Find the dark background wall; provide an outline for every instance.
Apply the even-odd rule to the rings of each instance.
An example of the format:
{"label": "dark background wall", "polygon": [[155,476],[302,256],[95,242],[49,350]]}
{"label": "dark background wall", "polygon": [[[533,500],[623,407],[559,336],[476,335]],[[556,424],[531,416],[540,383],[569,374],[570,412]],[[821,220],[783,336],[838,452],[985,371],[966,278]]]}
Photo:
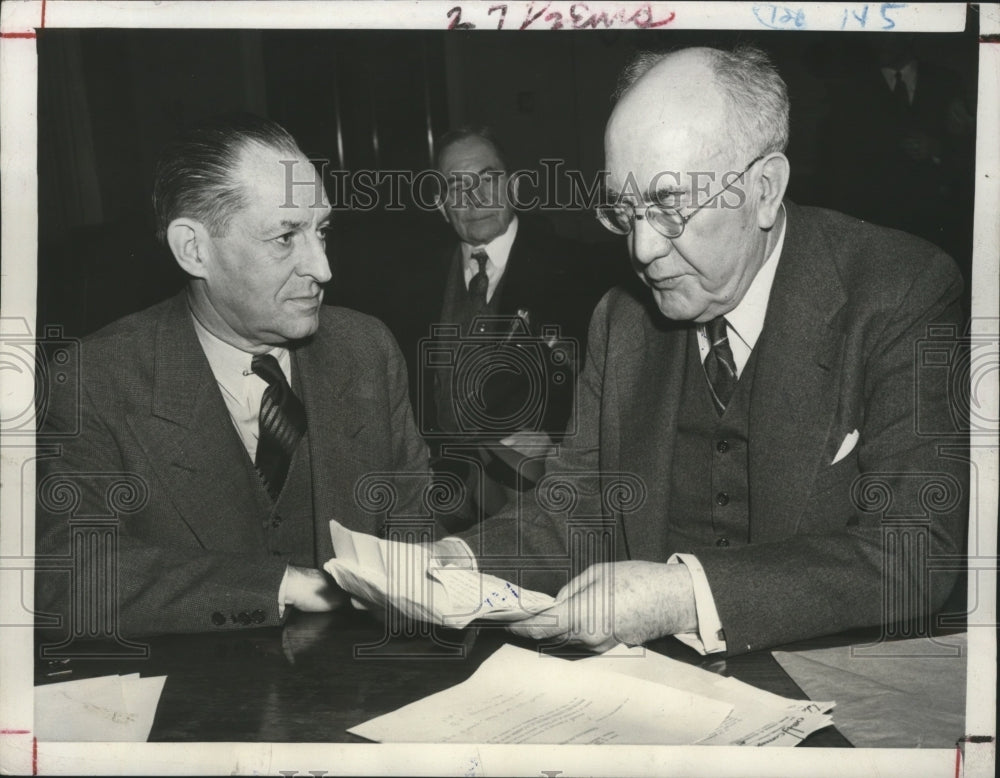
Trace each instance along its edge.
{"label": "dark background wall", "polygon": [[[753,42],[769,51],[789,85],[792,103],[791,198],[801,203],[826,205],[852,212],[852,200],[828,187],[827,130],[846,119],[837,101],[870,64],[869,42],[879,34],[660,32],[531,32],[518,34],[477,32],[116,30],[44,30],[39,36],[39,110],[40,322],[63,324],[68,334],[79,335],[173,293],[183,283],[166,250],[153,243],[149,195],[158,148],[183,127],[207,115],[245,109],[270,116],[287,127],[310,155],[343,170],[425,169],[433,153],[432,139],[451,126],[469,122],[491,124],[503,139],[514,168],[537,168],[542,158],[558,158],[590,178],[603,164],[602,135],[618,70],[637,48]],[[442,239],[448,232],[438,214],[411,207],[405,211],[340,212],[330,250],[336,275],[327,299],[363,309],[376,310],[380,285],[391,282],[394,263],[418,261],[414,247]],[[973,117],[977,74],[977,28],[973,17],[965,34],[915,36],[920,61],[951,70]],[[568,209],[544,214],[555,231],[601,248],[608,238],[587,211]],[[971,224],[960,223],[939,241],[968,267]],[[971,198],[971,170],[960,172],[959,192],[940,207],[960,211]],[[608,263],[620,261],[621,245],[607,248]]]}

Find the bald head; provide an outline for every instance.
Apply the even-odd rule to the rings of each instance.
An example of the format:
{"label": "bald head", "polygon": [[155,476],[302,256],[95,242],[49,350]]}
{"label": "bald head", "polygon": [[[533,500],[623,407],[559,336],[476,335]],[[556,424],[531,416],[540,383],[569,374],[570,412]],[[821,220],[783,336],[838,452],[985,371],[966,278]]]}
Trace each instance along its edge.
{"label": "bald head", "polygon": [[[731,51],[709,48],[690,48],[668,53],[640,52],[621,73],[616,94],[620,104],[640,90],[651,109],[674,91],[677,102],[686,110],[699,114],[709,110],[717,99],[722,99],[725,121],[715,130],[725,135],[725,141],[737,156],[750,158],[758,154],[784,151],[788,143],[788,119],[789,107],[786,86],[766,54],[754,46],[740,46]],[[685,82],[685,75],[691,79],[690,83]]]}
{"label": "bald head", "polygon": [[[608,153],[626,143],[636,154],[646,154],[652,144],[662,147],[666,145],[685,150],[684,166],[673,170],[702,170],[710,163],[727,163],[725,157],[733,152],[726,133],[727,113],[727,98],[716,79],[708,49],[694,48],[665,55],[645,70],[620,97],[607,126],[605,140]],[[613,160],[608,158],[608,167],[615,168]]]}
{"label": "bald head", "polygon": [[778,219],[790,168],[782,152],[787,140],[787,99],[783,82],[762,53],[752,48],[728,52],[705,48],[691,48],[667,54],[641,56],[627,69],[605,135],[609,201],[617,204],[616,223],[625,227],[634,269],[651,291],[660,310],[667,318],[703,322],[732,311],[742,300],[776,241]]}

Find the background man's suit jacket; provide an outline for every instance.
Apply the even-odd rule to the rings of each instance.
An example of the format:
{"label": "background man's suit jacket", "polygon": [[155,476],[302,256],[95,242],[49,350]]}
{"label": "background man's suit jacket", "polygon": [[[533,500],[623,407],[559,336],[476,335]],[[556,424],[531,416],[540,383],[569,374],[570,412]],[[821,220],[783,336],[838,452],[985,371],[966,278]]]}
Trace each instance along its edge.
{"label": "background man's suit jacket", "polygon": [[[589,318],[602,293],[607,289],[595,272],[593,260],[586,248],[550,232],[543,223],[528,215],[520,215],[517,234],[508,259],[501,286],[497,316],[515,316],[520,311],[528,311],[531,335],[538,335],[546,324],[558,326],[561,338],[575,340],[581,359],[584,352]],[[427,337],[432,324],[440,322],[448,276],[462,247],[453,240],[448,244],[434,247],[421,276],[405,282],[408,309],[413,313],[403,326],[389,325],[398,339],[408,363],[414,407],[424,421],[422,431],[438,430],[433,393],[433,371],[424,369],[420,362],[419,339]],[[571,384],[548,382],[544,388],[545,408],[541,429],[560,433],[565,426],[572,406],[573,393]],[[495,391],[487,390],[487,418],[502,418],[508,413],[509,395],[505,388],[498,386]]]}
{"label": "background man's suit jacket", "polygon": [[[117,322],[82,341],[82,391],[79,408],[65,402],[48,409],[43,435],[66,433],[80,419],[80,434],[50,441],[62,443],[62,453],[40,460],[37,521],[38,555],[67,556],[70,516],[110,515],[107,487],[117,477],[137,479],[149,490],[145,506],[121,515],[118,561],[119,623],[124,634],[207,630],[231,625],[230,612],[258,613],[257,624],[279,623],[277,593],[288,559],[268,553],[262,527],[268,514],[247,484],[249,460],[196,335],[184,294]],[[333,555],[327,522],[334,518],[353,529],[377,533],[384,515],[366,510],[354,491],[360,477],[373,472],[414,474],[398,481],[398,509],[418,511],[423,478],[428,470],[426,447],[416,432],[406,388],[405,368],[390,334],[380,322],[347,309],[323,307],[318,333],[292,351],[293,388],[305,405],[309,434],[316,557],[308,563],[319,567]],[[39,611],[64,612],[69,586],[66,576],[41,573],[38,588]],[[61,505],[55,497],[60,482],[72,484],[79,497]],[[227,616],[225,625],[211,621],[217,611]]]}
{"label": "background man's suit jacket", "polygon": [[[549,461],[534,498],[551,509],[546,513],[533,502],[519,512],[514,508],[463,535],[485,565],[491,557],[518,556],[522,570],[554,563],[537,557],[566,555],[568,517],[602,516],[613,526],[616,557],[663,562],[674,552],[694,551],[705,569],[732,654],[802,638],[919,614],[923,608],[939,608],[950,592],[955,574],[929,568],[917,551],[909,558],[883,541],[883,531],[896,516],[929,530],[929,556],[961,556],[967,513],[968,472],[967,441],[946,436],[956,425],[949,412],[949,368],[920,364],[919,347],[931,322],[955,324],[960,335],[962,282],[954,263],[929,243],[828,211],[787,205],[787,231],[760,341],[749,414],[749,546],[677,548],[669,542],[669,525],[694,518],[668,515],[671,462],[690,325],[667,321],[653,306],[647,289],[639,297],[614,289],[599,303],[591,323],[588,356],[580,387],[579,434],[567,442],[561,456]],[[888,617],[884,611],[883,565],[898,565],[891,578],[914,597]],[[845,437],[855,429],[861,434],[857,447],[840,462],[832,463]],[[523,583],[554,589],[559,581],[528,576]],[[553,485],[563,482],[579,495],[575,506]],[[609,485],[622,473],[634,490],[616,491]]]}

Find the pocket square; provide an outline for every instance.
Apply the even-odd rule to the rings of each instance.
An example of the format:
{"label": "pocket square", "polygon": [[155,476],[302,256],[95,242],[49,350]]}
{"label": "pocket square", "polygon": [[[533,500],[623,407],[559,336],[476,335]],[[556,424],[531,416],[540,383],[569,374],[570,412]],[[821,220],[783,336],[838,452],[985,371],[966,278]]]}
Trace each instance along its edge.
{"label": "pocket square", "polygon": [[860,436],[859,431],[855,429],[845,437],[830,465],[834,465],[846,457],[854,449],[858,442]]}

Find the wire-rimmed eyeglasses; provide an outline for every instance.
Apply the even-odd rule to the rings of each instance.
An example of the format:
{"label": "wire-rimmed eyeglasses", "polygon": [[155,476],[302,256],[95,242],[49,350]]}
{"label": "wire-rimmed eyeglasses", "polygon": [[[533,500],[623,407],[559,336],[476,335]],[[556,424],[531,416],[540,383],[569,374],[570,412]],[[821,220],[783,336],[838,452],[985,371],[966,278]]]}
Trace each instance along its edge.
{"label": "wire-rimmed eyeglasses", "polygon": [[766,155],[760,155],[753,159],[730,183],[685,215],[676,208],[654,203],[637,207],[629,202],[623,202],[598,206],[595,210],[598,220],[611,232],[621,235],[627,235],[633,230],[635,221],[645,219],[659,234],[671,239],[680,237],[683,233],[687,223],[700,211],[729,189],[744,176],[746,172]]}

